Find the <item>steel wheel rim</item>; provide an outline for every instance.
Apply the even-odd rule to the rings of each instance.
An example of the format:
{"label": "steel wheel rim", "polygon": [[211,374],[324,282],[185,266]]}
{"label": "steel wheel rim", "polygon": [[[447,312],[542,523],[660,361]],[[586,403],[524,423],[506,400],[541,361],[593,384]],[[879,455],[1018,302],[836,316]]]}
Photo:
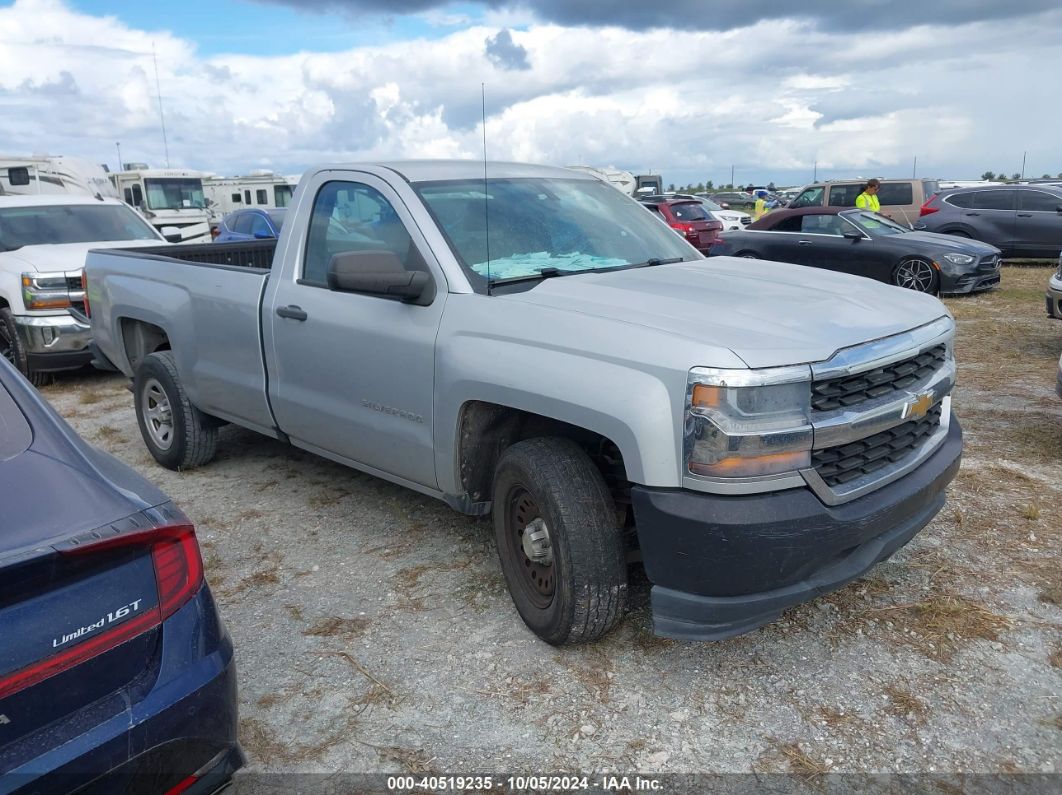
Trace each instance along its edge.
{"label": "steel wheel rim", "polygon": [[[517,587],[528,602],[537,609],[547,609],[552,602],[556,591],[555,563],[548,526],[531,493],[523,487],[515,487],[510,494],[506,515],[506,552],[516,573]],[[527,540],[530,535],[538,536],[537,543]],[[533,552],[538,560],[531,560]]]}
{"label": "steel wheel rim", "polygon": [[916,259],[901,263],[897,271],[896,282],[898,286],[923,292],[928,292],[933,282],[934,272],[932,266],[924,260]]}
{"label": "steel wheel rim", "polygon": [[146,381],[141,395],[141,407],[145,428],[153,443],[161,450],[167,450],[173,445],[173,424],[172,413],[169,399],[161,384],[157,379],[151,378]]}

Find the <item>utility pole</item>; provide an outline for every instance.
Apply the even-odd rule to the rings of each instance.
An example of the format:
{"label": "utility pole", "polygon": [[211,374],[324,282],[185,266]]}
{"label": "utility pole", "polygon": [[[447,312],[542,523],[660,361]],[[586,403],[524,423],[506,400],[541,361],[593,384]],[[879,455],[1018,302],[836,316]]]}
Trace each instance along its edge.
{"label": "utility pole", "polygon": [[814,163],[813,172],[813,182],[817,182],[817,159]]}
{"label": "utility pole", "polygon": [[917,164],[917,156],[915,156],[913,160],[912,177],[912,179],[916,178]]}
{"label": "utility pole", "polygon": [[121,154],[120,147],[120,142],[116,142],[117,153],[118,157],[118,171],[120,172],[124,170]]}
{"label": "utility pole", "polygon": [[732,163],[731,170],[731,179],[730,186],[732,190],[734,187],[734,166]]}
{"label": "utility pole", "polygon": [[1025,169],[1027,152],[1023,152],[1023,156],[1021,172],[1021,179],[1024,179],[1024,173]]}

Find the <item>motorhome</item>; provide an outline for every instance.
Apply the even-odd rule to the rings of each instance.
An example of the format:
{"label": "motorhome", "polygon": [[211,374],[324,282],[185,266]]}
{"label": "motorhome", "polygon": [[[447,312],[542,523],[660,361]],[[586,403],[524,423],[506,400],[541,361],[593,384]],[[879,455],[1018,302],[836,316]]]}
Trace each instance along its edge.
{"label": "motorhome", "polygon": [[181,243],[202,243],[211,241],[209,220],[204,192],[203,172],[184,169],[152,169],[129,163],[124,170],[110,175],[111,181],[124,201],[137,209],[159,231],[164,227],[176,227],[181,231]]}
{"label": "motorhome", "polygon": [[238,209],[255,208],[265,209],[287,207],[291,202],[297,180],[270,172],[253,172],[249,175],[230,177],[208,177],[203,180],[204,192],[212,224],[219,222],[223,216]]}
{"label": "motorhome", "polygon": [[74,157],[43,155],[25,156],[0,156],[0,194],[19,195],[71,194],[80,195],[97,195],[109,198],[117,198],[118,194],[110,180],[106,167]]}
{"label": "motorhome", "polygon": [[662,177],[658,175],[638,175],[612,167],[603,168],[584,165],[574,165],[567,168],[591,174],[608,183],[622,192],[629,196],[660,194],[663,193],[663,184]]}

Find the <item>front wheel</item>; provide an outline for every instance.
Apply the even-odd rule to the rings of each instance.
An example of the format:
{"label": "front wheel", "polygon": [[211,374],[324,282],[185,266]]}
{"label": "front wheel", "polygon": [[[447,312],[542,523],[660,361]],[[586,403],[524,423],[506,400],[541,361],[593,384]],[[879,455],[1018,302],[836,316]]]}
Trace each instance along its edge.
{"label": "front wheel", "polygon": [[896,286],[921,292],[934,294],[938,291],[939,280],[938,273],[929,261],[921,258],[911,258],[900,263],[895,270],[893,276],[893,282]]}
{"label": "front wheel", "polygon": [[39,387],[49,382],[50,374],[38,372],[30,369],[25,349],[19,336],[13,314],[8,307],[0,308],[0,355],[9,361],[35,386]]}
{"label": "front wheel", "polygon": [[159,351],[144,357],[136,368],[133,387],[137,420],[145,445],[158,463],[167,468],[177,470],[192,468],[206,463],[214,457],[217,448],[218,432],[217,422],[203,413],[191,403],[180,381],[172,351]]}
{"label": "front wheel", "polygon": [[495,474],[493,494],[493,524],[501,567],[516,608],[526,625],[540,638],[555,646],[596,640],[613,628],[623,613],[627,595],[627,567],[622,529],[615,520],[615,507],[603,477],[588,456],[576,443],[564,438],[534,438],[514,444],[501,455]]}

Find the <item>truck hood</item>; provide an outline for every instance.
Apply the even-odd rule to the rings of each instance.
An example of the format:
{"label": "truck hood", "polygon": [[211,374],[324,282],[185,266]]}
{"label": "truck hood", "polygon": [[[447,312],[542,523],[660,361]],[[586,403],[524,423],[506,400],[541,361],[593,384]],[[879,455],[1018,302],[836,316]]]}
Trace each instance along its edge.
{"label": "truck hood", "polygon": [[16,263],[24,270],[35,270],[39,272],[62,271],[71,271],[84,268],[87,252],[92,249],[129,248],[163,245],[164,241],[156,239],[147,240],[92,242],[65,244],[25,246],[16,250],[0,253],[0,262]]}
{"label": "truck hood", "polygon": [[[942,304],[934,297],[855,276],[793,265],[729,257],[715,257],[705,260],[595,274],[549,278],[527,291],[497,297],[648,327],[703,343],[728,348],[751,368],[823,361],[840,349],[910,330],[948,314]],[[691,366],[713,366],[713,362],[690,362]]]}
{"label": "truck hood", "polygon": [[906,241],[918,241],[931,245],[935,248],[949,252],[968,254],[974,256],[986,256],[992,254],[999,254],[1001,250],[991,245],[977,240],[962,238],[957,236],[923,231],[911,231],[899,238]]}

